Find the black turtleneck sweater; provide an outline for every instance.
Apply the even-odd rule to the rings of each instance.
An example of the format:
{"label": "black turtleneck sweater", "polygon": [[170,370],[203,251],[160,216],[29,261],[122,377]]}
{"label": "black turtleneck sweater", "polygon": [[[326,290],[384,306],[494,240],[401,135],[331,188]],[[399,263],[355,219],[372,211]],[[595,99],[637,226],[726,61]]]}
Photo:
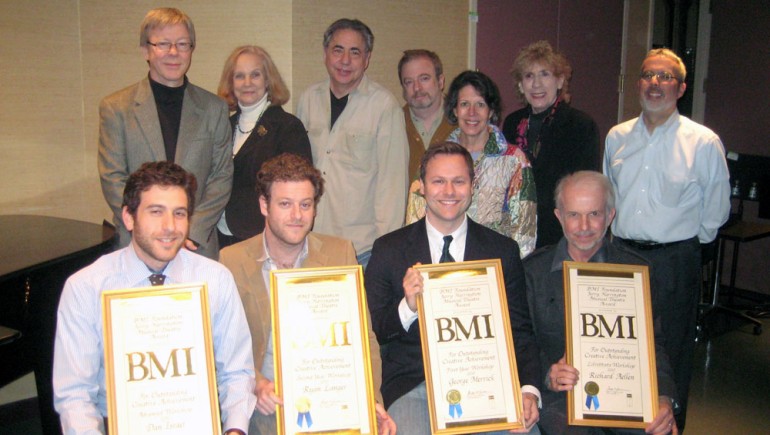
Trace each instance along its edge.
{"label": "black turtleneck sweater", "polygon": [[188,81],[185,75],[183,86],[176,87],[169,87],[154,81],[150,78],[150,83],[157,109],[166,155],[166,160],[174,162],[178,136],[180,128],[182,108],[184,94]]}

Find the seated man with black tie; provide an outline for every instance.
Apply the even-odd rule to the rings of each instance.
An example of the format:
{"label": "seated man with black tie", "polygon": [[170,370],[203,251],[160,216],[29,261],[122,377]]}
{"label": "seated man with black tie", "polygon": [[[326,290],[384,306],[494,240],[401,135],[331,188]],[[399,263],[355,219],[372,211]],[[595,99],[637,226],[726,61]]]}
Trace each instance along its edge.
{"label": "seated man with black tie", "polygon": [[412,266],[419,264],[500,258],[502,265],[507,299],[520,381],[523,386],[523,416],[527,429],[537,434],[539,391],[534,386],[540,379],[538,352],[527,307],[524,276],[517,243],[472,221],[466,215],[472,196],[473,162],[467,150],[458,143],[446,142],[430,146],[421,160],[420,171],[420,191],[427,203],[426,218],[376,239],[365,274],[365,283],[373,327],[381,347],[382,367],[382,393],[387,411],[397,423],[400,434],[431,434],[426,391],[416,299],[423,290],[422,276]]}
{"label": "seated man with black tie", "polygon": [[60,415],[63,432],[67,434],[105,433],[107,412],[101,304],[101,293],[107,290],[195,282],[207,282],[217,385],[224,434],[246,434],[250,418],[256,404],[254,372],[249,331],[244,312],[232,275],[223,265],[182,248],[188,236],[190,218],[193,212],[197,184],[195,177],[174,163],[159,161],[144,164],[127,179],[122,204],[122,219],[132,238],[128,246],[105,256],[71,276],[66,283],[59,303],[55,344],[53,378],[55,408]]}

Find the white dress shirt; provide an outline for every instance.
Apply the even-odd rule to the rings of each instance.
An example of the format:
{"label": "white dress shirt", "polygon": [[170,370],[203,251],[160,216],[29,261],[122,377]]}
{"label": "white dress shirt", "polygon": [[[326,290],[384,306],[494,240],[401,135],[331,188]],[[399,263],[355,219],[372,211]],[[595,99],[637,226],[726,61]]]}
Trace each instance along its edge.
{"label": "white dress shirt", "polygon": [[[464,255],[468,225],[467,220],[467,215],[464,215],[462,224],[456,230],[451,233],[446,235],[451,235],[453,239],[449,247],[449,252],[456,262],[460,262],[464,261]],[[431,225],[427,217],[425,220],[431,258],[433,264],[439,263],[442,255],[444,242],[443,237],[446,236]],[[418,316],[417,312],[413,312],[409,307],[406,301],[403,297],[399,304],[398,310],[402,325],[407,332]]]}
{"label": "white dress shirt", "polygon": [[723,146],[719,138],[713,131],[681,115],[675,111],[666,122],[649,133],[641,116],[613,127],[607,135],[604,159],[604,172],[610,179],[615,189],[617,215],[612,225],[613,234],[621,238],[666,243],[686,240],[696,236],[705,244],[715,239],[719,227],[728,219],[730,208],[730,192],[729,177]]}

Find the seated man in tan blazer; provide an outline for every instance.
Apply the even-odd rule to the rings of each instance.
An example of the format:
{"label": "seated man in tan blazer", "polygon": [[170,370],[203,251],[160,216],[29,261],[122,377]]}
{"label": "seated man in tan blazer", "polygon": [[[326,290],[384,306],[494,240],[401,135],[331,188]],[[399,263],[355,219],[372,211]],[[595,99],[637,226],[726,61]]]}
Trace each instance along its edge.
{"label": "seated man in tan blazer", "polygon": [[[283,405],[281,398],[275,394],[273,381],[275,372],[272,353],[270,300],[267,286],[270,270],[300,268],[356,265],[356,254],[350,241],[311,232],[314,222],[317,204],[323,193],[324,181],[320,172],[305,159],[293,154],[284,153],[264,163],[257,176],[257,191],[261,212],[265,218],[265,228],[263,233],[223,249],[220,254],[220,261],[233,273],[244,307],[251,334],[256,377],[256,393],[258,402],[250,424],[249,434],[276,434],[275,405]],[[380,435],[395,434],[396,426],[383,407],[380,391],[381,381],[381,364],[379,346],[370,324],[369,337],[375,391],[377,396],[377,418]]]}

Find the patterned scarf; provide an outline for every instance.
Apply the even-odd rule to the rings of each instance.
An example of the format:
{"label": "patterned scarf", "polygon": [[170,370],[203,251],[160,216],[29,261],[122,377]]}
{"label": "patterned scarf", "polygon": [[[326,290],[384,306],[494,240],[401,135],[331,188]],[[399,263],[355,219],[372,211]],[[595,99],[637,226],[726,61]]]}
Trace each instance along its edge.
{"label": "patterned scarf", "polygon": [[[492,158],[496,157],[503,158],[511,158],[502,156],[514,156],[518,148],[514,146],[509,146],[502,131],[496,125],[488,124],[489,133],[489,137],[479,158],[474,161],[474,171],[473,190],[476,194],[479,186],[479,180],[483,178],[483,174],[487,168],[482,163],[487,157]],[[517,188],[516,184],[509,182],[506,189],[502,204],[502,210],[505,214],[510,212],[510,198],[514,195]],[[456,128],[446,140],[453,142],[460,143],[461,128]],[[529,162],[522,162],[522,166],[529,166]]]}
{"label": "patterned scarf", "polygon": [[[482,151],[482,155],[498,155],[503,154],[508,150],[507,142],[501,130],[496,126],[492,124],[488,125],[489,137]],[[460,143],[461,128],[457,128],[448,136],[447,141]]]}
{"label": "patterned scarf", "polygon": [[[560,95],[554,102],[548,115],[544,119],[534,147],[530,148],[527,139],[527,134],[529,127],[529,116],[521,119],[521,120],[517,127],[516,132],[515,144],[529,155],[534,160],[538,155],[541,145],[540,139],[543,127],[549,125],[553,120],[557,108],[562,100]],[[530,108],[530,114],[531,112],[531,106]]]}

